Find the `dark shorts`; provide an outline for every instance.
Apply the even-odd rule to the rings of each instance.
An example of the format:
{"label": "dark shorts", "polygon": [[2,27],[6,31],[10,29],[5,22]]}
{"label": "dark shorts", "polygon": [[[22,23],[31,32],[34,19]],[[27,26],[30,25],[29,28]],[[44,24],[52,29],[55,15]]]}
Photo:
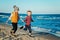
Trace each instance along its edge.
{"label": "dark shorts", "polygon": [[17,30],[17,23],[12,23],[13,28],[11,29],[14,30],[14,34]]}
{"label": "dark shorts", "polygon": [[24,31],[25,30],[26,32],[28,28],[29,32],[30,34],[32,32],[31,27],[31,25],[27,26],[29,25],[25,25]]}

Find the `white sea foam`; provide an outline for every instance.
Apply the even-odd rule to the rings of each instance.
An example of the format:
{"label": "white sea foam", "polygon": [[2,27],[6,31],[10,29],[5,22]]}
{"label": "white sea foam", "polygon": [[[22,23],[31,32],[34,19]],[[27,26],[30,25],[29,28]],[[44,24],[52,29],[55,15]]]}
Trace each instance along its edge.
{"label": "white sea foam", "polygon": [[5,15],[0,15],[0,16],[4,16]]}
{"label": "white sea foam", "polygon": [[58,34],[60,34],[60,31],[55,32]]}
{"label": "white sea foam", "polygon": [[2,18],[8,18],[10,16],[0,15]]}
{"label": "white sea foam", "polygon": [[37,19],[42,19],[51,20],[56,19],[60,19],[60,17],[47,17],[41,16],[37,16]]}
{"label": "white sea foam", "polygon": [[2,16],[2,18],[8,18],[10,16]]}
{"label": "white sea foam", "polygon": [[50,32],[52,30],[50,29],[42,28],[36,27],[32,27],[32,30],[39,32]]}
{"label": "white sea foam", "polygon": [[20,18],[25,18],[27,16],[20,16]]}

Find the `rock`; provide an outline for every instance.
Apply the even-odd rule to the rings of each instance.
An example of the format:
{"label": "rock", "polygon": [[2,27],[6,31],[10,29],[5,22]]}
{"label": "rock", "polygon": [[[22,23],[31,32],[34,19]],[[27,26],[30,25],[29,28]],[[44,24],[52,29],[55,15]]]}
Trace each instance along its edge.
{"label": "rock", "polygon": [[4,39],[2,38],[1,36],[0,40]]}
{"label": "rock", "polygon": [[5,37],[6,35],[4,32],[0,32],[0,37]]}
{"label": "rock", "polygon": [[[34,37],[31,37],[27,34],[29,33],[23,30],[18,29],[16,33],[17,37],[15,37],[10,34],[10,29],[11,31],[12,27],[6,25],[4,26],[0,26],[0,40],[60,40],[60,38],[52,35],[50,34],[47,35],[43,34],[38,34],[37,36],[37,32],[35,35],[33,31],[33,33]],[[5,28],[4,29],[4,27],[5,27]]]}

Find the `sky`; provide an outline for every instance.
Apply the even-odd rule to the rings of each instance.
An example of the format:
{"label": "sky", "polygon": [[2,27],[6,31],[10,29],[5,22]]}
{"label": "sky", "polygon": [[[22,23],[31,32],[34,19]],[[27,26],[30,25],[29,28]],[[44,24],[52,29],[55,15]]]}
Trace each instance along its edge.
{"label": "sky", "polygon": [[26,13],[27,10],[30,10],[34,13],[60,13],[60,0],[0,0],[0,12],[4,12],[11,13],[13,11],[13,7],[14,5],[18,6],[20,10],[19,13]]}

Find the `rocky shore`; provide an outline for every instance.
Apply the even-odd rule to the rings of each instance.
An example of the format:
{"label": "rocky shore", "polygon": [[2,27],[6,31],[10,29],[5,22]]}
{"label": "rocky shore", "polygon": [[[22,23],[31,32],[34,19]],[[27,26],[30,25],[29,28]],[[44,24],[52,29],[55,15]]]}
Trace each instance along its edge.
{"label": "rocky shore", "polygon": [[17,36],[15,37],[10,34],[10,31],[12,27],[8,25],[3,24],[2,26],[0,23],[0,40],[60,40],[60,38],[50,34],[46,33],[41,33],[43,32],[39,33],[34,32],[31,34],[35,35],[31,37],[28,35],[28,32],[26,32],[23,30],[18,28],[17,33],[16,31]]}

